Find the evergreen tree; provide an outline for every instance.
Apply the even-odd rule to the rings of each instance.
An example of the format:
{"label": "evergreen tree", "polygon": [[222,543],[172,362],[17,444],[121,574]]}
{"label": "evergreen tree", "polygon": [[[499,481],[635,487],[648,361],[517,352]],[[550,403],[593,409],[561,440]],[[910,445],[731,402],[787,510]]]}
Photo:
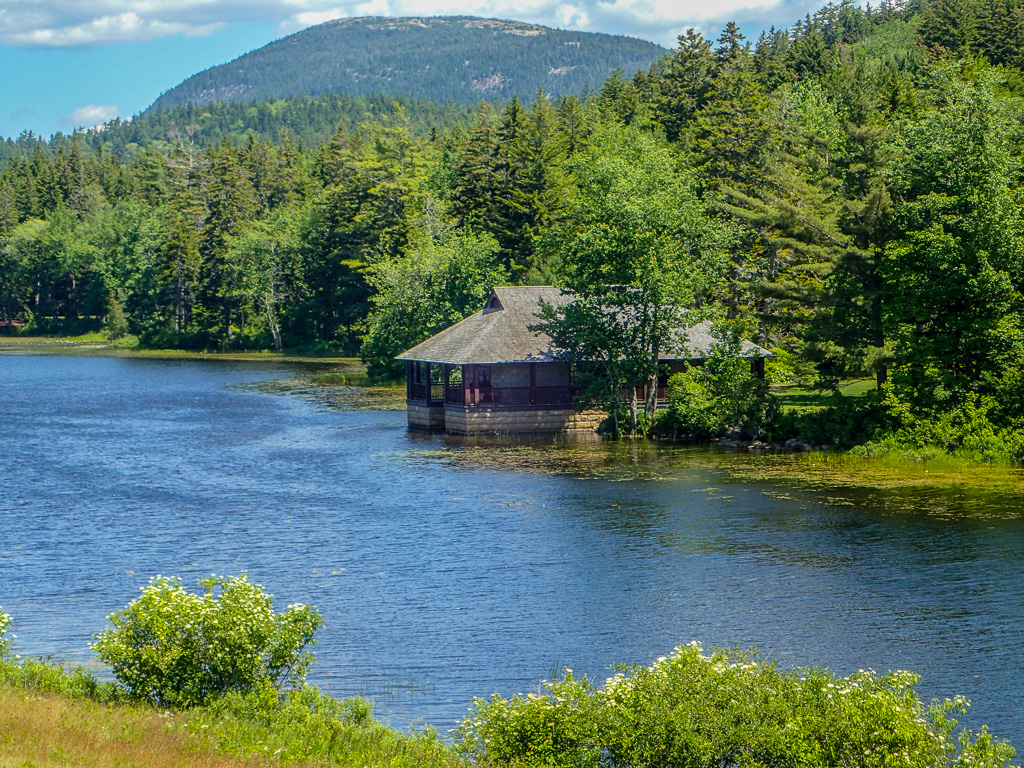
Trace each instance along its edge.
{"label": "evergreen tree", "polygon": [[203,228],[200,245],[203,254],[202,271],[202,288],[198,297],[197,307],[200,311],[196,318],[209,336],[204,346],[217,339],[225,346],[232,342],[236,323],[244,322],[235,297],[237,287],[234,283],[235,274],[226,263],[227,241],[229,237],[239,234],[244,226],[255,218],[258,211],[258,198],[246,168],[232,144],[226,140],[212,155],[208,174],[207,215]]}
{"label": "evergreen tree", "polygon": [[670,141],[677,141],[687,129],[695,114],[707,105],[714,86],[716,64],[710,42],[690,28],[686,33],[678,37],[678,47],[652,70],[650,82],[652,92],[650,97],[654,113]]}
{"label": "evergreen tree", "polygon": [[[160,305],[164,311],[164,323],[146,329],[144,336],[158,345],[169,344],[173,346],[182,343],[182,337],[191,332],[192,313],[200,283],[202,260],[199,247],[199,235],[188,216],[174,211],[166,221],[162,247],[157,258],[158,279],[160,288]],[[168,339],[169,332],[174,334]]]}
{"label": "evergreen tree", "polygon": [[932,48],[940,48],[953,53],[968,54],[976,48],[977,18],[974,0],[931,0],[925,7],[921,17],[920,34],[923,43]]}
{"label": "evergreen tree", "polygon": [[977,45],[984,53],[990,62],[994,64],[1020,68],[1024,62],[1024,7],[1013,0],[981,0],[977,7]]}

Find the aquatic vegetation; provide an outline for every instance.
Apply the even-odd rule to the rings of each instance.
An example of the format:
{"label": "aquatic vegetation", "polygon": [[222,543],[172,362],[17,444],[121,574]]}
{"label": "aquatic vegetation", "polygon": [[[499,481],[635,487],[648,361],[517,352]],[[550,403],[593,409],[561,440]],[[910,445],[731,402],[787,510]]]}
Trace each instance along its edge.
{"label": "aquatic vegetation", "polygon": [[242,385],[242,388],[273,394],[308,397],[329,408],[340,410],[375,410],[392,411],[405,410],[406,386],[372,383],[366,374],[364,366],[353,360],[326,364],[305,364],[294,368],[289,377]]}
{"label": "aquatic vegetation", "polygon": [[695,470],[712,471],[729,483],[760,483],[778,487],[829,493],[831,503],[846,505],[857,503],[939,515],[974,514],[1003,517],[1024,515],[1024,469],[999,464],[980,464],[943,455],[926,462],[906,461],[894,456],[868,458],[841,452],[757,453],[647,441],[581,443],[554,442],[534,443],[508,439],[460,439],[447,437],[443,448],[416,452],[414,456],[460,468],[476,468],[571,476],[577,479],[671,481]]}

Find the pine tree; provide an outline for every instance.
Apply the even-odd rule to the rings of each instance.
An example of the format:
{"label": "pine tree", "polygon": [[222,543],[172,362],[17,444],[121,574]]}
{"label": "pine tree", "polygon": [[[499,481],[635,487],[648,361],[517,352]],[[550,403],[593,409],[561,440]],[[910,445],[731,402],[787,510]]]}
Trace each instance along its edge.
{"label": "pine tree", "polygon": [[749,44],[745,43],[746,38],[741,32],[737,24],[733,21],[728,21],[718,40],[718,46],[715,50],[716,59],[721,65],[738,60],[749,52]]}
{"label": "pine tree", "polygon": [[769,97],[749,66],[749,57],[744,53],[744,59],[735,62],[715,80],[714,88],[707,94],[707,102],[694,116],[692,129],[695,139],[695,147],[701,155],[705,169],[711,177],[723,183],[742,186],[760,183],[768,150],[776,144],[776,126]]}
{"label": "pine tree", "polygon": [[244,225],[255,218],[258,209],[257,196],[246,169],[230,141],[225,140],[213,155],[210,163],[207,207],[208,213],[202,233],[201,249],[204,256],[202,281],[203,285],[198,302],[203,312],[202,321],[213,338],[219,337],[223,345],[231,344],[234,333],[234,324],[240,320],[237,303],[232,297],[235,292],[234,275],[225,262],[227,238],[240,233]]}
{"label": "pine tree", "polygon": [[920,34],[923,43],[932,48],[940,48],[956,54],[968,54],[976,48],[977,38],[977,17],[973,0],[931,0],[925,7],[921,17]]}
{"label": "pine tree", "polygon": [[167,227],[157,265],[163,305],[169,309],[171,313],[169,329],[178,337],[191,331],[191,318],[199,283],[202,261],[199,249],[199,236],[188,216],[172,215],[167,223]]}
{"label": "pine tree", "polygon": [[981,0],[977,8],[977,46],[993,64],[1016,67],[1020,68],[1024,61],[1024,7],[1011,0]]}
{"label": "pine tree", "polygon": [[652,70],[651,81],[652,94],[651,99],[654,113],[670,141],[677,141],[684,134],[695,114],[709,103],[714,85],[716,65],[710,42],[690,28],[686,33],[678,38],[678,47]]}

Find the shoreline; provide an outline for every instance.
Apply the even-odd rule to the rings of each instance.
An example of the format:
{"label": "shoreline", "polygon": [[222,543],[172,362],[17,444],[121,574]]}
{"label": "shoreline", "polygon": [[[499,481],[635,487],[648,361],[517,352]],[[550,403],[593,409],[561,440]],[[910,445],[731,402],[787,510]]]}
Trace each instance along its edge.
{"label": "shoreline", "polygon": [[[649,440],[652,450],[684,450],[695,448],[707,452],[710,465],[725,470],[734,481],[771,482],[806,487],[825,485],[850,489],[881,490],[927,488],[1002,493],[1024,497],[1024,467],[1008,463],[976,461],[947,454],[923,460],[897,454],[872,457],[857,456],[846,450],[818,450],[810,446],[775,450],[748,450],[746,445],[733,445],[731,440],[723,439],[702,445]],[[333,400],[347,406],[352,391],[380,391],[387,399],[377,404],[385,410],[398,410],[397,384],[372,383],[365,379],[365,367],[360,358],[270,351],[246,352],[206,352],[117,346],[116,342],[84,337],[36,337],[0,336],[0,355],[54,355],[171,360],[250,362],[332,368],[331,372],[307,381],[292,381],[279,388],[267,387],[265,391],[287,394],[311,394],[330,403],[333,395],[345,395]],[[518,453],[533,443],[496,438],[497,444],[488,438],[480,444],[499,448],[497,454]],[[541,468],[546,461],[525,460],[521,455],[510,463],[530,472]],[[507,464],[508,455],[491,457],[498,464]],[[378,398],[357,405],[358,410],[373,406]],[[547,443],[532,444],[544,454]],[[561,469],[572,471],[570,462]]]}
{"label": "shoreline", "polygon": [[359,357],[347,357],[334,354],[319,355],[307,352],[270,351],[201,351],[155,348],[151,349],[135,346],[121,346],[115,341],[78,337],[14,336],[0,336],[0,355],[7,354],[39,355],[58,354],[106,357],[134,357],[160,359],[224,360],[231,361],[307,363],[365,367]]}

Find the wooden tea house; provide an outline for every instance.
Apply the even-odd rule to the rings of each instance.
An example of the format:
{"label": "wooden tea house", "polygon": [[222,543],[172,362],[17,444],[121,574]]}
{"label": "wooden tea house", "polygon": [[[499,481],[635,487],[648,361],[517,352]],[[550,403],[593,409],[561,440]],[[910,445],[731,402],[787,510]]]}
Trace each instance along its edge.
{"label": "wooden tea house", "polygon": [[[554,306],[572,300],[555,287],[495,287],[484,309],[396,357],[406,363],[408,426],[457,434],[593,433],[606,415],[596,411],[576,412],[572,368],[552,345],[549,336],[529,329],[537,323],[541,300]],[[714,341],[709,323],[702,323],[687,329],[687,351],[678,357],[664,358],[669,374],[682,370],[689,364],[699,364],[707,357]],[[772,355],[765,349],[744,341],[741,355],[751,359],[751,372],[763,376],[764,358]],[[664,399],[665,376],[659,388],[659,399]]]}

